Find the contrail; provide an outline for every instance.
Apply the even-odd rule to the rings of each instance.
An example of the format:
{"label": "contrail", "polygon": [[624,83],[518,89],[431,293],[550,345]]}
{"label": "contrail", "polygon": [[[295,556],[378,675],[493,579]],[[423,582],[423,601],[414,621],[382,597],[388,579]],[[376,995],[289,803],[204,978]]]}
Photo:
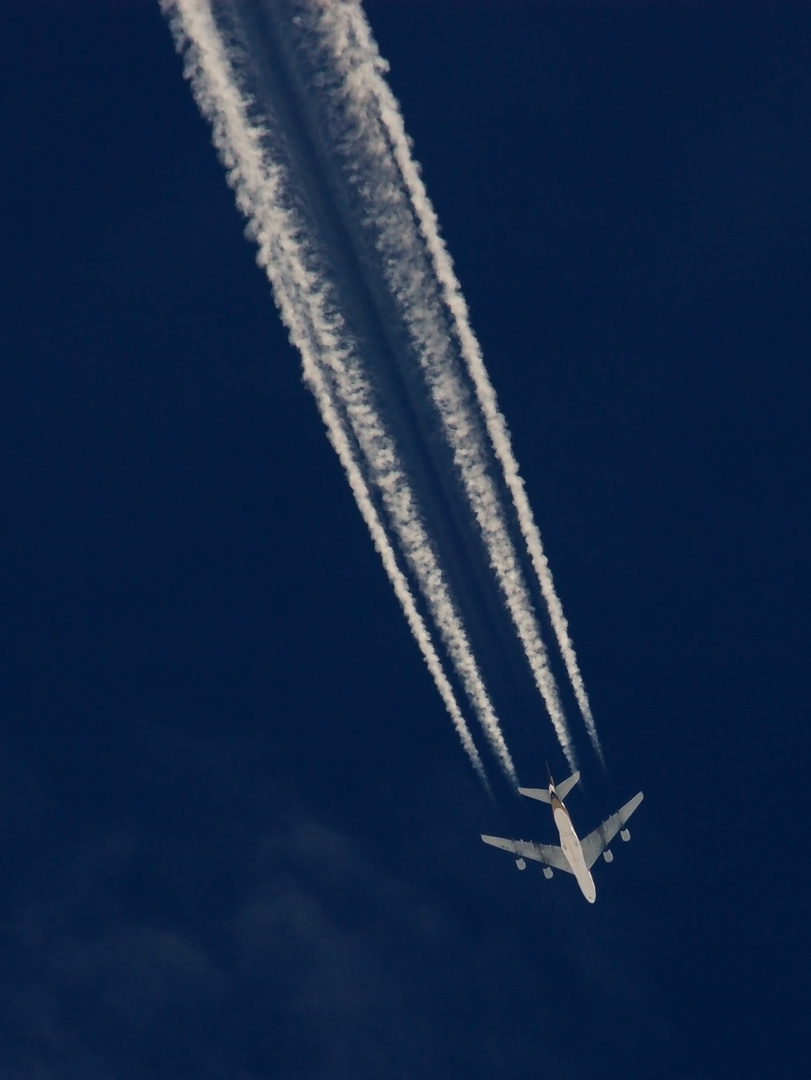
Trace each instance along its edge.
{"label": "contrail", "polygon": [[[450,505],[458,497],[447,488],[447,467],[433,435],[440,430],[493,573],[564,752],[574,767],[574,750],[515,543],[501,485],[511,497],[513,513],[538,581],[578,704],[599,757],[602,752],[574,650],[510,442],[452,266],[410,148],[399,109],[383,77],[385,68],[359,4],[353,0],[267,0],[246,4],[198,0],[162,0],[202,111],[213,121],[216,144],[225,163],[291,337],[302,354],[304,372],[378,550],[433,676],[469,754],[475,747],[386,530],[393,532],[461,683],[505,772],[514,780],[515,772],[455,601],[448,585],[387,412],[408,447],[408,424],[396,394],[382,397],[375,355],[395,361],[419,425],[426,423],[425,405],[430,402],[428,441],[410,452],[428,453]],[[300,170],[308,165],[322,175],[312,190]],[[342,262],[343,246],[355,253]]]}
{"label": "contrail", "polygon": [[[564,663],[592,744],[602,763],[604,758],[591,707],[561,604],[513,450],[506,422],[498,407],[495,392],[486,370],[479,344],[471,327],[467,305],[440,232],[436,215],[413,157],[398,104],[381,73],[387,69],[359,6],[349,5],[345,14],[355,45],[354,56],[347,46],[349,39],[333,14],[333,60],[344,72],[349,92],[355,95],[355,122],[360,126],[368,116],[370,102],[374,102],[379,120],[385,127],[391,151],[396,161],[415,221],[429,253],[444,302],[451,315],[454,333],[460,345],[462,357],[472,380],[478,404],[485,418],[486,427],[514,505],[520,529],[535,571]],[[532,615],[516,585],[515,603],[525,608],[519,617],[526,625]],[[545,675],[541,674],[543,650],[533,643],[530,648],[537,650],[539,670],[538,681],[545,681]],[[498,543],[506,559],[506,545],[499,530]],[[511,575],[514,559],[506,560]],[[451,421],[459,421],[459,415],[451,413]],[[489,500],[491,494],[482,492],[480,497]]]}
{"label": "contrail", "polygon": [[[488,461],[480,415],[502,471],[580,709],[597,753],[602,756],[592,715],[565,620],[511,446],[506,426],[498,407],[437,222],[411,153],[399,108],[380,72],[387,70],[357,3],[295,4],[302,35],[312,78],[320,83],[319,105],[325,113],[333,157],[349,182],[362,192],[360,226],[372,235],[369,242],[380,254],[379,266],[400,306],[399,315],[405,322],[454,457],[462,485],[482,535],[490,561],[533,674],[566,755],[574,767],[574,751],[536,617]],[[454,354],[458,348],[464,366],[460,369]],[[465,370],[474,392],[465,385]]]}
{"label": "contrail", "polygon": [[206,0],[161,0],[202,113],[212,122],[215,144],[225,165],[240,209],[249,220],[249,232],[259,246],[258,260],[265,269],[292,341],[301,353],[306,380],[313,391],[330,437],[349,479],[350,485],[419,647],[473,766],[486,784],[483,764],[377,509],[364,469],[381,500],[410,570],[420,588],[459,677],[506,775],[517,784],[514,768],[459,615],[418,512],[412,490],[393,441],[379,413],[373,388],[364,374],[362,357],[341,313],[341,305],[307,221],[298,211],[282,143],[273,141],[270,118],[259,124],[250,118],[251,101],[245,95],[233,59]]}

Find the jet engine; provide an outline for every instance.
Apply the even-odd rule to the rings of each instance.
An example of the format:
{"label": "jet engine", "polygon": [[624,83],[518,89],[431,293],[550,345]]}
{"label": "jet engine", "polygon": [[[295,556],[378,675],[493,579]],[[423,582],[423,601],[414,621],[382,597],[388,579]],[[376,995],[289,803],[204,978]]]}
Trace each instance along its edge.
{"label": "jet engine", "polygon": [[610,863],[613,861],[614,857],[613,853],[607,848],[603,853],[603,857],[606,863]]}
{"label": "jet engine", "polygon": [[520,857],[515,860],[515,864],[518,870],[521,871],[525,870],[527,865],[525,859],[522,857]]}
{"label": "jet engine", "polygon": [[553,872],[550,866],[543,866],[543,874],[546,879],[551,879],[553,876]]}
{"label": "jet engine", "polygon": [[620,836],[621,840],[626,842],[630,840],[630,832],[627,828],[620,830]]}

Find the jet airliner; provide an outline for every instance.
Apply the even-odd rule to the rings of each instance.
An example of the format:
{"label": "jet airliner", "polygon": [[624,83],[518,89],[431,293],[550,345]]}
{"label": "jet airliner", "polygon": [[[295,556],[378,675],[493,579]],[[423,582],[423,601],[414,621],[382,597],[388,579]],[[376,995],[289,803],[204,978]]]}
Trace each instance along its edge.
{"label": "jet airliner", "polygon": [[515,856],[518,869],[525,870],[527,858],[542,863],[544,876],[551,879],[554,868],[573,874],[585,898],[592,904],[596,899],[596,888],[590,870],[601,853],[607,863],[613,861],[613,854],[608,847],[618,831],[623,842],[630,840],[630,831],[624,826],[643,800],[644,793],[640,792],[581,841],[574,828],[563,800],[579,780],[581,774],[577,771],[556,787],[550,773],[548,788],[518,788],[522,795],[550,804],[560,839],[560,846],[540,844],[491,836],[482,834],[481,839],[489,845],[512,852]]}

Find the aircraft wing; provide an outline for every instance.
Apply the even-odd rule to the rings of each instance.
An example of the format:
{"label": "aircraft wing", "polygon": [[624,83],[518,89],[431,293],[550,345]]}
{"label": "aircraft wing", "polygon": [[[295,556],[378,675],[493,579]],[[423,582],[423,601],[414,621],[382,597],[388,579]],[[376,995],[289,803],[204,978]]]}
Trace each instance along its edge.
{"label": "aircraft wing", "polygon": [[597,859],[639,806],[643,799],[643,793],[641,791],[618,811],[607,819],[582,841],[582,847],[586,866],[590,869]]}
{"label": "aircraft wing", "polygon": [[571,868],[561,848],[553,845],[546,845],[523,841],[491,836],[482,834],[481,838],[486,844],[512,853],[517,856],[540,862],[559,870],[572,873]]}

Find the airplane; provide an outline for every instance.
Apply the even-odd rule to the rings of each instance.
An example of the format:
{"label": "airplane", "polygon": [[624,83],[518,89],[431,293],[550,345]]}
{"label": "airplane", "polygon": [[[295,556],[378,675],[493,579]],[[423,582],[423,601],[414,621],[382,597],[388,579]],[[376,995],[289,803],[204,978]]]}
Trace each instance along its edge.
{"label": "airplane", "polygon": [[550,772],[548,789],[539,788],[518,788],[521,795],[550,804],[560,838],[560,846],[547,845],[481,834],[481,838],[486,844],[514,853],[519,871],[526,868],[526,858],[543,864],[544,877],[548,879],[553,876],[553,868],[573,874],[585,898],[592,904],[596,899],[596,888],[590,870],[601,854],[606,862],[613,862],[613,854],[608,847],[618,831],[623,842],[630,840],[630,831],[624,826],[643,800],[641,791],[581,841],[577,835],[563,801],[579,780],[581,774],[577,771],[556,787]]}

